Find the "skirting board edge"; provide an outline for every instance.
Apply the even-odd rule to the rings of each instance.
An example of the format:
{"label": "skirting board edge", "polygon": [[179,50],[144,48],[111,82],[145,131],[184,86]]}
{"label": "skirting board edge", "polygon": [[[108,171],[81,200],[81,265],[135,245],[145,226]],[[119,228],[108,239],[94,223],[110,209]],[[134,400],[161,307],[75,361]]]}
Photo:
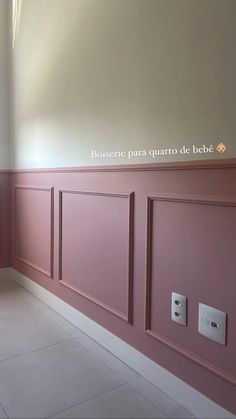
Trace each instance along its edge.
{"label": "skirting board edge", "polygon": [[196,417],[204,419],[210,419],[235,418],[234,415],[215,403],[174,375],[157,364],[128,344],[59,298],[39,285],[35,282],[12,268],[2,268],[0,271],[0,279],[9,279],[17,282],[30,293],[54,310],[60,315],[111,352],[118,358],[141,375],[150,382],[193,413]]}

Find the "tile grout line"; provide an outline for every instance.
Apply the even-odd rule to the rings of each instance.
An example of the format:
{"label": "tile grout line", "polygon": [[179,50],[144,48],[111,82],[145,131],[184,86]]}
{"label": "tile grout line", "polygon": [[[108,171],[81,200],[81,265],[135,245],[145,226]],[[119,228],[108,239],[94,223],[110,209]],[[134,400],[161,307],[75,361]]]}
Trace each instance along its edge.
{"label": "tile grout line", "polygon": [[[49,315],[42,310],[39,311],[43,314],[44,314],[45,317],[52,322],[52,324],[57,326],[60,330],[67,334],[68,334],[68,336],[72,337],[69,333],[66,329],[64,329],[61,325],[57,323],[58,322],[49,316],[51,315]],[[59,318],[62,319],[70,325],[72,329],[74,328],[79,331],[81,330],[77,328],[73,325],[73,324],[69,322],[61,316],[55,311],[51,309],[52,311],[56,313]],[[45,305],[46,308],[50,307],[46,305]],[[83,333],[82,330],[81,333]],[[73,338],[77,338],[75,337],[73,337]],[[80,336],[79,334],[78,337]]]}
{"label": "tile grout line", "polygon": [[[154,407],[158,410],[168,419],[165,412],[160,408],[153,403],[152,401],[145,397],[142,393],[132,386],[132,382],[134,382],[140,378],[146,380],[143,376],[139,374],[131,368],[126,364],[121,361],[120,359],[115,356],[109,351],[107,352],[113,356],[125,366],[138,375],[139,376],[135,379],[128,382],[124,382],[123,386],[127,385],[131,387],[133,391],[140,395]],[[111,367],[109,366],[102,360],[87,348],[83,343],[79,342],[80,345],[90,353],[93,357],[101,362],[108,368],[112,370],[119,378],[123,380],[121,376]],[[103,349],[107,350],[104,348],[99,344],[87,335],[85,335],[93,341]],[[184,407],[173,400],[174,403],[176,403],[177,407],[181,406],[181,407],[185,408]],[[111,390],[106,393],[108,393],[113,390]],[[167,395],[164,396],[168,397]],[[122,387],[122,386],[123,385],[119,386]],[[147,382],[150,384],[148,381]]]}
{"label": "tile grout line", "polygon": [[[107,352],[113,357],[117,360],[123,365],[128,368],[137,375],[144,378],[143,376],[131,367],[109,350],[103,346],[98,342],[90,336],[86,334],[87,333],[81,331],[85,336],[91,340],[105,351]],[[87,347],[81,343],[80,344],[87,349]],[[81,337],[79,336],[74,339],[78,339]],[[89,348],[88,350],[90,351]]]}
{"label": "tile grout line", "polygon": [[[23,292],[26,296],[27,300],[31,302],[31,303],[37,311],[39,313],[43,314],[48,319],[61,330],[65,333],[66,333],[71,337],[67,331],[61,326],[57,323],[57,321],[53,319],[46,313],[45,312],[45,308],[50,310],[54,313],[61,319],[70,325],[72,329],[74,328],[79,331],[81,330],[75,326],[70,322],[62,316],[56,312],[56,311],[29,292],[29,291],[20,285],[18,283],[18,286]],[[36,298],[37,302],[32,301]],[[83,333],[82,330],[81,333]],[[39,302],[40,304],[37,303]]]}
{"label": "tile grout line", "polygon": [[[143,377],[141,376],[142,379],[148,382],[148,384],[152,385],[153,386],[162,393],[165,397],[170,399],[170,401],[176,404],[176,408],[178,408],[180,407],[186,410],[187,413],[191,414],[191,419],[201,419],[194,416],[186,407],[181,404],[180,404],[166,394],[161,391],[160,390],[159,388],[155,386]],[[173,419],[168,417],[166,413],[158,406],[153,403],[152,400],[148,399],[142,392],[134,387],[133,388],[132,382],[130,383],[129,383],[133,390],[134,390],[146,400],[159,410],[166,418],[167,419]],[[137,380],[132,381],[134,382],[135,381]]]}
{"label": "tile grout line", "polygon": [[6,416],[7,419],[9,419],[9,417],[5,409],[2,404],[1,402],[0,405],[0,406]]}
{"label": "tile grout line", "polygon": [[[25,295],[28,301],[33,305],[35,312],[32,312],[33,315],[40,315],[38,314],[44,315],[47,319],[51,321],[52,324],[57,326],[60,330],[67,334],[70,338],[75,336],[71,336],[66,329],[65,329],[60,325],[45,312],[44,308],[49,309],[54,313],[61,319],[62,319],[70,325],[72,329],[74,328],[79,331],[80,329],[76,328],[73,324],[69,322],[61,316],[54,310],[40,300],[21,286],[19,284],[19,286],[15,288],[20,288],[21,291],[23,291],[23,295]],[[23,317],[27,316],[28,313],[24,313],[14,316],[10,317],[11,319]],[[40,305],[39,305],[31,300],[35,298],[35,299],[40,302]],[[0,318],[0,322],[1,320],[2,319],[8,319],[8,317],[2,317],[4,318]],[[81,333],[83,333],[82,330]]]}
{"label": "tile grout line", "polygon": [[[39,312],[44,314],[47,318],[55,324],[63,331],[67,333],[65,329],[61,326],[53,319],[48,314],[44,312],[44,308],[46,308],[50,310],[54,313],[61,319],[67,323],[73,328],[81,332],[81,335],[75,336],[76,337],[73,336],[74,339],[78,339],[79,337],[84,335],[91,340],[105,351],[106,351],[121,363],[132,371],[140,377],[143,377],[140,374],[127,364],[118,357],[108,349],[103,346],[93,338],[88,335],[80,329],[73,324],[68,320],[62,316],[55,310],[31,293],[28,290],[17,283],[19,287],[19,288],[23,290],[27,296],[27,299],[36,307]],[[38,304],[33,302],[30,297],[34,297],[32,298],[35,299],[39,302],[40,302],[39,307]],[[89,352],[93,354],[99,360],[104,363],[101,359],[97,357],[89,350]],[[88,350],[86,346],[85,346],[79,342],[84,348]]]}
{"label": "tile grout line", "polygon": [[17,355],[15,355],[6,359],[0,360],[0,364],[14,359],[17,358],[19,358],[30,354],[33,353],[39,352],[45,349],[47,349],[53,346],[59,345],[61,344],[75,340],[75,338],[71,337],[68,339],[62,340],[62,341],[45,346],[44,347],[33,350]]}
{"label": "tile grout line", "polygon": [[52,417],[67,411],[76,407],[78,407],[84,404],[85,403],[98,399],[103,396],[108,394],[121,388],[127,386],[131,387],[131,389],[139,395],[140,395],[157,410],[159,410],[159,412],[164,415],[166,419],[171,419],[166,416],[166,415],[162,410],[148,399],[134,388],[130,386],[130,383],[124,383],[120,385],[119,386],[109,390],[101,394],[90,398],[81,402],[61,411],[54,413],[46,418],[48,419],[52,418]]}
{"label": "tile grout line", "polygon": [[[123,351],[125,342],[123,342],[113,334],[101,327],[81,313],[79,311],[79,316],[75,318],[75,323],[70,323],[74,326],[76,324],[80,324],[79,321],[82,321],[82,331],[88,324],[92,329],[91,335],[94,337],[88,336],[101,346],[107,350],[114,356],[126,365],[128,365],[122,360],[123,355]],[[23,277],[19,279],[13,279],[30,294],[34,296],[38,301],[43,301],[45,305],[49,307],[58,314],[62,315],[61,314],[62,309],[65,308],[69,311],[66,320],[70,322],[75,314],[74,308],[70,306],[58,297],[57,297],[33,281],[31,279],[16,271],[16,272]],[[198,417],[199,408],[198,407],[199,401],[203,403],[203,408],[200,408],[200,411],[207,412],[205,417],[209,417],[208,413],[208,409],[221,409],[222,407],[211,401],[212,400],[203,397],[201,401],[201,396],[205,396],[197,392],[185,383],[180,381],[180,383],[184,385],[182,390],[176,392],[174,387],[174,393],[177,398],[171,399],[180,406],[185,408],[193,415],[189,402],[187,402],[187,408],[185,403],[180,405],[178,401],[180,396],[184,400],[184,394],[182,394],[186,388],[190,393],[190,403],[193,402],[194,408],[196,412],[196,417]],[[168,392],[166,393],[161,390],[159,386],[161,380],[154,380],[155,384],[153,382],[150,378],[151,377],[152,379],[153,375],[148,369],[152,365],[152,361],[148,366],[148,360],[144,359],[141,353],[136,353],[135,348],[128,348],[130,357],[134,354],[134,362],[131,358],[131,364],[136,366],[138,361],[143,358],[145,363],[144,368],[134,368],[134,372],[141,371],[139,375],[146,381],[152,385],[157,389],[162,392],[162,394],[168,397],[169,391],[168,385],[164,387],[167,388]],[[114,342],[121,345],[118,350],[114,349],[115,353],[109,348],[114,348],[114,343],[107,341],[111,337],[116,338]],[[165,377],[169,382],[172,377],[168,373],[168,371],[161,369],[161,372],[166,373]],[[101,343],[101,337],[103,331],[105,335],[105,341],[107,344],[107,346]],[[33,289],[36,293],[31,293],[28,289],[32,289],[30,283],[34,283]],[[26,285],[22,286],[22,281],[24,284],[24,280],[26,281]],[[219,416],[217,411],[217,417],[223,418],[223,416]],[[53,308],[56,304],[58,310]],[[231,413],[226,411],[226,413],[229,413],[231,418]],[[45,304],[44,300],[49,302]],[[76,339],[79,337],[72,336]],[[31,281],[28,285],[27,281]],[[37,297],[37,295],[41,295],[41,297]],[[142,374],[144,369],[144,375]],[[61,303],[61,306],[58,304]],[[98,338],[95,337],[98,335]],[[155,383],[158,382],[158,385]],[[12,271],[14,270],[10,268]],[[157,368],[159,367],[157,364]]]}
{"label": "tile grout line", "polygon": [[[3,320],[10,321],[15,319],[28,318],[29,314],[32,317],[41,315],[42,317],[43,312],[41,311],[28,311],[30,312],[21,313],[23,314],[18,314],[14,316],[10,316],[2,317],[0,315],[0,323]],[[47,317],[46,315],[47,319],[49,319],[48,316]]]}
{"label": "tile grout line", "polygon": [[[123,381],[124,381],[124,384],[128,384],[131,382],[136,380],[134,379],[129,382],[125,381],[124,380],[113,368],[106,364],[106,362],[104,361],[93,353],[93,352],[80,342],[78,342],[79,337],[77,337],[73,339],[75,339],[79,345],[81,345],[84,350],[88,351],[93,358],[101,362],[105,367],[110,369],[117,377]],[[107,352],[110,354],[125,366],[128,368],[138,376],[136,379],[141,378],[145,378],[138,373],[134,370],[125,364],[118,358],[109,351]],[[100,344],[95,341],[94,341],[97,345],[101,346],[101,347],[105,352],[106,350],[106,348],[102,347]],[[85,334],[89,339],[94,340],[91,338]]]}
{"label": "tile grout line", "polygon": [[[121,379],[123,380],[121,376],[111,367],[109,366],[89,349],[82,343],[78,341],[79,337],[84,335],[93,342],[97,345],[103,350],[107,352],[124,366],[128,368],[133,372],[138,375],[138,378],[142,376],[129,366],[122,361],[110,351],[105,348],[88,335],[85,333],[81,331],[82,335],[74,337],[72,337],[68,334],[69,337],[76,340],[78,344],[88,351],[93,357],[93,358],[98,360],[105,366],[111,370]],[[68,333],[53,319],[48,314],[43,311],[44,307],[49,309],[66,322],[73,328],[74,328],[79,331],[80,331],[80,329],[76,327],[71,323],[67,320],[61,316],[54,310],[52,309],[44,303],[41,302],[41,300],[37,299],[43,306],[39,309],[38,306],[32,302],[33,306],[37,306],[39,312],[43,314],[54,324],[58,327],[65,333]],[[30,301],[30,296],[31,296],[35,297],[29,292],[22,287],[20,286],[26,293],[27,297]],[[129,383],[124,381],[124,385]]]}
{"label": "tile grout line", "polygon": [[[160,407],[156,405],[149,399],[143,394],[134,387],[133,388],[132,383],[129,383],[130,387],[140,395],[153,406],[157,409],[164,415],[166,419],[172,419],[167,417],[169,416],[166,415],[166,414]],[[141,378],[145,380],[145,378],[141,376]],[[182,407],[184,406],[178,405]],[[136,381],[135,379],[133,382]],[[176,403],[178,406],[177,402]],[[168,397],[167,395],[166,397]]]}
{"label": "tile grout line", "polygon": [[[119,388],[125,385],[130,385],[134,391],[136,391],[140,395],[154,407],[160,411],[167,419],[166,413],[157,406],[143,394],[134,387],[133,388],[132,383],[140,378],[145,380],[143,376],[139,374],[128,365],[122,361],[111,352],[109,351],[84,332],[80,331],[89,339],[91,339],[94,344],[99,346],[105,351],[106,351],[123,365],[130,369],[133,372],[138,375],[138,378],[128,382],[124,381],[122,385],[117,388]],[[106,364],[107,363],[93,353],[87,346],[82,343],[77,341],[79,336],[74,338],[77,342],[80,345],[93,356],[93,358],[98,360],[105,366],[113,371],[119,378],[123,380],[123,379],[113,368]],[[56,325],[63,331],[66,332],[60,325],[46,313],[44,311],[42,306],[42,310],[41,308],[37,309],[42,313],[51,321]],[[157,387],[150,383],[146,380],[151,386],[152,385],[166,397],[168,397],[174,404],[175,402],[177,407],[181,407],[187,410],[183,405],[179,404],[173,399],[172,399],[164,393]],[[61,318],[69,324],[70,324],[72,328],[75,327],[78,331],[81,329],[76,328],[73,324],[69,322],[61,316],[55,311],[45,304],[43,303],[46,308],[49,308],[54,312]],[[62,413],[69,409],[65,409],[57,414]],[[72,408],[78,406],[84,402],[79,404],[71,407]],[[33,295],[25,290],[29,296]],[[114,390],[111,390],[106,393],[108,393]],[[42,303],[41,300],[37,299],[39,301]],[[88,401],[94,398],[86,400]],[[54,415],[50,415],[50,417],[52,416]]]}
{"label": "tile grout line", "polygon": [[85,403],[90,402],[90,401],[98,399],[98,398],[110,393],[113,391],[117,390],[129,384],[125,383],[122,383],[122,384],[107,391],[98,395],[89,398],[89,399],[81,401],[81,402],[71,406],[72,407],[69,407],[60,411],[58,411],[47,417],[47,419],[53,418],[52,417],[67,411],[68,410],[78,407]]}
{"label": "tile grout line", "polygon": [[[144,377],[140,375],[141,379],[145,380],[148,384],[152,386],[156,389],[165,397],[169,399],[174,404],[176,404],[176,407],[180,407],[184,409],[189,413],[191,414],[193,418],[200,419],[193,415],[193,413],[188,410],[185,406],[179,403],[175,400],[173,399],[161,390],[161,389],[150,382]],[[132,383],[136,381],[137,380],[133,380],[130,384],[131,387],[135,390],[147,400],[151,402],[153,404],[151,400],[150,400],[145,396],[141,393],[141,391],[132,386]],[[165,416],[166,414],[162,411]],[[161,410],[160,408],[159,410]]]}
{"label": "tile grout line", "polygon": [[[119,388],[126,385],[130,385],[132,389],[140,395],[154,407],[160,411],[166,417],[166,413],[157,406],[150,400],[134,387],[132,386],[132,382],[134,382],[140,378],[145,380],[151,385],[145,378],[134,370],[128,365],[122,361],[110,351],[105,348],[101,345],[95,340],[85,333],[81,331],[82,333],[96,345],[98,345],[102,350],[106,351],[113,357],[123,365],[130,369],[133,372],[138,375],[137,379],[132,380],[129,382],[125,381],[113,368],[108,365],[84,344],[78,341],[80,336],[76,337],[72,337],[68,334],[69,338],[60,342],[35,350],[27,352],[23,354],[16,355],[7,359],[0,361],[1,362],[7,361],[12,359],[48,348],[55,345],[69,341],[74,340],[85,350],[89,352],[92,357],[102,363],[105,367],[110,369],[117,377],[123,381],[122,385],[117,388]],[[74,328],[75,326],[69,322],[48,306],[39,299],[25,289],[19,285],[27,296],[27,298],[37,310],[38,314],[43,314],[48,319],[56,326],[65,333],[67,333],[59,324],[46,313],[44,312],[44,308],[48,308],[57,314],[61,318]],[[157,386],[153,386],[158,390],[166,397],[168,397],[178,407],[182,407],[186,409],[185,407],[179,404],[173,399],[172,399],[160,390]],[[92,398],[70,407],[68,409],[78,406],[83,403],[93,399],[93,396]],[[39,306],[31,300],[31,297],[36,298],[36,300],[40,302]],[[61,413],[69,409],[64,410],[56,413]],[[103,394],[109,393],[109,392],[115,390],[113,389]],[[81,329],[75,328],[79,331]],[[48,416],[50,417],[55,414]]]}

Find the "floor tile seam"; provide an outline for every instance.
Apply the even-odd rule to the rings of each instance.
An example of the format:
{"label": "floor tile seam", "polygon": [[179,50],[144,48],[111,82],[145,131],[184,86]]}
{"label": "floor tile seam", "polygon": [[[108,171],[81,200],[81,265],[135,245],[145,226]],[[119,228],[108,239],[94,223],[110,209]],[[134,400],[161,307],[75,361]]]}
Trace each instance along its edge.
{"label": "floor tile seam", "polygon": [[[39,311],[35,312],[37,311],[33,311],[31,312],[27,312],[13,316],[1,317],[0,315],[0,323],[2,319],[3,320],[11,320],[13,321],[14,319],[29,318],[29,314],[31,317],[35,316],[39,316],[44,317],[42,316],[43,312]],[[0,330],[1,332],[1,328]]]}
{"label": "floor tile seam", "polygon": [[[189,412],[193,417],[195,417],[193,413],[185,406],[184,405],[179,403],[174,399],[170,397],[167,393],[163,392],[163,390],[153,384],[145,378],[146,377],[141,376],[141,379],[146,380],[148,384],[152,386],[156,389],[164,396],[169,399],[174,404],[175,402],[177,408],[181,407],[182,408]],[[155,406],[157,406],[141,392],[142,391],[132,386],[132,382],[133,383],[137,380],[135,380],[129,383],[131,387],[135,390],[147,400]],[[158,408],[166,417],[166,412],[165,412],[158,407]]]}
{"label": "floor tile seam", "polygon": [[112,392],[128,385],[128,383],[123,383],[105,392],[95,396],[93,396],[87,399],[73,405],[67,408],[52,414],[46,418],[48,419],[52,418],[54,416],[59,415],[62,413],[67,411],[68,410],[81,406],[82,404],[90,402],[90,401],[98,399],[103,396]]}
{"label": "floor tile seam", "polygon": [[[43,313],[47,319],[48,319],[61,330],[65,333],[69,334],[67,335],[71,337],[72,337],[66,329],[67,328],[63,328],[59,323],[58,325],[58,322],[50,317],[50,315],[49,315],[42,310],[41,313]],[[66,319],[61,316],[55,311],[56,314],[60,317],[66,322],[68,322],[69,328],[71,325],[71,327],[76,329],[80,331],[80,329],[79,329],[71,323],[66,320]],[[47,308],[49,307],[47,306],[46,306]],[[79,338],[79,335],[78,336]]]}
{"label": "floor tile seam", "polygon": [[[159,410],[159,412],[164,415],[166,419],[168,419],[168,417],[166,413],[166,412],[163,411],[160,407],[156,405],[142,393],[134,387],[133,388],[132,383],[133,382],[129,383],[132,389],[133,390],[137,392],[137,394],[141,395],[142,397],[154,407],[158,410]],[[134,379],[133,383],[135,381]]]}
{"label": "floor tile seam", "polygon": [[39,311],[41,311],[39,307],[41,305],[48,307],[50,307],[42,301],[39,297],[37,297],[27,289],[20,284],[18,283],[17,282],[18,286],[17,288],[25,295],[25,299],[26,298],[35,306],[33,307],[37,307]]}
{"label": "floor tile seam", "polygon": [[[118,379],[123,381],[123,384],[128,384],[133,381],[136,380],[134,379],[129,381],[126,381],[119,373],[118,374],[116,369],[114,369],[110,366],[103,360],[93,353],[93,352],[80,342],[79,342],[77,337],[73,339],[75,339],[79,345],[81,345],[84,350],[88,351],[91,356],[96,360],[101,362],[104,366],[113,372],[116,376]],[[143,377],[135,371],[133,370],[125,364],[123,364],[133,372],[139,376],[135,379],[137,379],[141,377],[142,379]],[[104,349],[106,348],[101,347]],[[121,359],[120,362],[122,362]],[[111,354],[113,355],[112,352]]]}
{"label": "floor tile seam", "polygon": [[[54,312],[73,327],[80,331],[80,329],[75,326],[69,321],[59,314],[56,311],[36,297],[23,287],[19,284],[19,288],[23,289],[27,295],[27,299],[31,300],[30,299],[30,295],[31,296],[35,298],[41,303],[45,306],[41,308],[37,307],[38,311],[42,313],[51,321],[58,326],[61,330],[66,331],[60,326],[59,326],[55,320],[51,319],[51,317],[45,313],[43,309],[44,307],[48,308]],[[103,346],[98,342],[85,333],[81,331],[81,332],[85,334],[85,336],[92,340],[94,342],[114,357],[124,365],[136,374],[141,377],[143,377],[131,367],[127,364],[121,360],[112,352],[108,349]],[[89,351],[95,358],[100,360],[103,364],[107,366],[101,359],[97,357],[89,350]],[[79,341],[79,344],[88,350],[88,348],[81,343]],[[79,339],[79,335],[78,337],[72,337],[75,339]],[[35,308],[36,304],[32,302]],[[66,333],[71,337],[67,331]],[[114,371],[113,368],[112,371]]]}
{"label": "floor tile seam", "polygon": [[[88,337],[90,339],[98,345],[105,351],[106,351],[127,368],[138,376],[136,379],[141,378],[144,378],[141,374],[136,371],[130,366],[124,362],[119,358],[112,352],[105,347],[100,344],[99,342],[92,338],[90,336],[83,332],[87,338]],[[82,343],[80,342],[78,343],[85,348],[97,359],[98,359],[106,365],[108,365],[103,361],[97,356],[89,349]],[[79,341],[80,336],[76,337],[74,338]],[[115,370],[114,370],[110,367],[113,371],[117,371]],[[130,381],[135,381],[135,379],[133,380]]]}
{"label": "floor tile seam", "polygon": [[[30,351],[7,358],[0,361],[0,363],[6,362],[24,356],[41,351],[60,344],[74,340],[91,354],[93,358],[101,362],[105,366],[113,372],[117,377],[124,382],[116,388],[117,389],[127,385],[131,386],[132,390],[136,391],[141,396],[154,407],[160,411],[166,417],[166,413],[156,405],[149,399],[139,390],[132,386],[132,382],[134,382],[140,378],[145,379],[145,378],[134,370],[128,365],[119,359],[118,357],[98,343],[96,340],[85,334],[89,338],[103,349],[107,351],[125,366],[135,373],[139,375],[139,378],[136,379],[129,382],[124,380],[116,371],[100,358],[96,355],[82,343],[78,341],[79,335],[77,339],[77,337],[71,337],[67,331],[62,327],[44,311],[44,307],[48,308],[55,312],[59,316],[60,316],[56,311],[52,309],[24,288],[20,286],[18,287],[23,290],[26,295],[27,300],[30,301],[36,311],[36,312],[31,314],[42,315],[49,319],[51,323],[55,325],[62,331],[68,335],[68,339],[52,344]],[[187,408],[170,397],[159,388],[154,385],[147,380],[146,381],[151,385],[152,385],[166,397],[170,399],[174,403],[176,403],[177,407],[181,407],[187,410]],[[59,414],[67,410],[80,405],[89,401],[97,398],[101,396],[96,396],[61,411],[54,414]],[[27,313],[23,314],[23,313],[10,318],[12,319],[17,318],[27,317]],[[36,298],[36,300],[42,304],[42,308],[32,301],[30,297]],[[81,330],[72,324],[73,323],[68,322],[73,329],[74,326],[77,330]],[[8,417],[7,413],[1,403],[0,404],[6,416]],[[112,389],[102,394],[102,396],[106,394],[116,389]],[[2,319],[7,319],[7,317],[3,317]],[[62,317],[63,320],[68,321]]]}
{"label": "floor tile seam", "polygon": [[29,351],[16,355],[13,356],[5,359],[0,360],[0,366],[1,364],[2,363],[7,362],[17,358],[20,358],[30,354],[42,351],[51,347],[59,345],[68,342],[73,341],[76,339],[72,337],[67,338],[69,339],[65,339],[59,342],[53,343],[49,345],[44,346],[40,348]]}
{"label": "floor tile seam", "polygon": [[0,405],[0,406],[4,413],[7,419],[9,419],[9,417],[3,405],[2,404],[1,402]]}
{"label": "floor tile seam", "polygon": [[[19,286],[27,295],[26,299],[27,298],[37,310],[40,314],[41,313],[49,319],[52,323],[57,325],[59,328],[65,332],[66,330],[61,326],[45,312],[45,308],[50,310],[53,312],[66,322],[72,327],[75,327],[78,331],[79,329],[70,322],[58,313],[48,305],[43,302],[43,301],[36,297],[27,290],[20,285]],[[37,301],[37,302],[33,302],[31,299],[31,297],[35,298]],[[38,306],[38,301],[40,303]]]}
{"label": "floor tile seam", "polygon": [[[44,307],[42,307],[42,309],[39,308],[32,302],[31,302],[33,306],[35,311],[32,312],[31,315],[40,316],[44,317],[49,320],[52,324],[65,333],[70,337],[72,337],[65,328],[64,328],[60,325],[53,319],[43,310]],[[27,316],[28,313],[23,313],[21,314],[9,317],[0,317],[0,321],[3,320],[7,320],[8,318],[13,320],[14,319],[19,319]],[[68,324],[72,326],[72,328],[75,327],[69,321]],[[63,320],[67,321],[67,320],[62,317]],[[45,305],[46,308],[49,308],[47,307],[49,306]],[[0,330],[1,332],[1,328]]]}

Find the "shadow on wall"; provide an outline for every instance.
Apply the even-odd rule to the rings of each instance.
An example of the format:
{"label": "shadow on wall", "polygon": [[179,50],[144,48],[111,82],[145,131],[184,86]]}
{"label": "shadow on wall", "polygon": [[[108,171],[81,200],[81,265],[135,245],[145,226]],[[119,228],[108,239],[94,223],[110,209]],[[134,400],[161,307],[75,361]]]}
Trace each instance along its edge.
{"label": "shadow on wall", "polygon": [[[90,149],[110,151],[115,149],[130,150],[141,150],[151,148],[164,148],[197,145],[215,145],[223,140],[227,145],[227,157],[236,155],[236,146],[233,140],[236,133],[235,115],[236,101],[233,87],[236,62],[233,52],[235,35],[235,5],[232,1],[209,0],[205,2],[181,0],[177,2],[158,0],[145,1],[141,0],[51,0],[45,8],[45,0],[30,2],[23,0],[19,25],[14,51],[15,105],[15,164],[23,166],[71,166],[98,164],[150,162],[149,158],[141,157],[133,159],[91,159]],[[160,156],[151,162],[194,158],[216,158],[220,155],[215,150],[215,154]]]}

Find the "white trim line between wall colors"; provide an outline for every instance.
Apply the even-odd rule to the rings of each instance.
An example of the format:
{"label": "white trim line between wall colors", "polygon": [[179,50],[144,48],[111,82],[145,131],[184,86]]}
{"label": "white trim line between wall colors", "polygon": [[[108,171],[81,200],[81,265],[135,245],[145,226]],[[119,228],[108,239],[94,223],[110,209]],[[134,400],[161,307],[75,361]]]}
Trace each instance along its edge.
{"label": "white trim line between wall colors", "polygon": [[54,310],[63,317],[111,352],[122,361],[140,374],[147,380],[160,389],[173,399],[193,413],[196,417],[205,419],[206,418],[210,419],[235,418],[234,415],[215,403],[199,392],[151,360],[131,346],[65,302],[30,279],[12,268],[4,268],[0,270],[0,279],[7,278],[15,281],[36,297]]}

